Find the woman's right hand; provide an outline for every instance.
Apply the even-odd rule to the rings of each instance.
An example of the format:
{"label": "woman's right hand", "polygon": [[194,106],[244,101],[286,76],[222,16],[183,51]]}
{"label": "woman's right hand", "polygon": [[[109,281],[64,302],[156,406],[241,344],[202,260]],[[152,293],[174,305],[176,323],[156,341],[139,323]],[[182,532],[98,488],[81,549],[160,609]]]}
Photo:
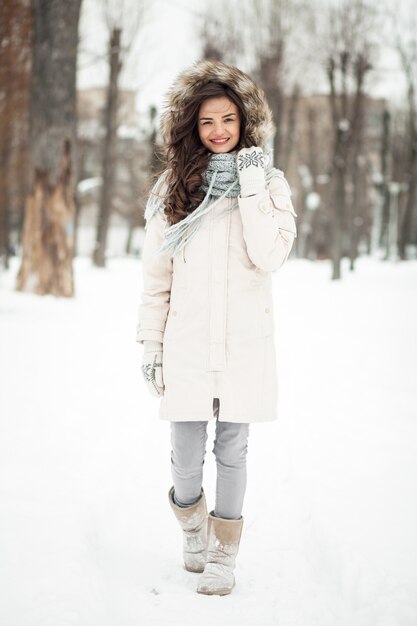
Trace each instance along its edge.
{"label": "woman's right hand", "polygon": [[157,341],[149,340],[144,340],[144,346],[143,361],[141,369],[146,383],[153,396],[160,396],[164,395],[164,389],[162,369],[163,349],[163,344]]}

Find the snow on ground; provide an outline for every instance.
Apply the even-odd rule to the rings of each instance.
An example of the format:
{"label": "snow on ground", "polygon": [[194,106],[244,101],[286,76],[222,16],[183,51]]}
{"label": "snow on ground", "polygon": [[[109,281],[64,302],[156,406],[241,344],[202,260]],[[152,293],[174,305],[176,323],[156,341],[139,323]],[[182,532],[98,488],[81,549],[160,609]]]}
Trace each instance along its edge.
{"label": "snow on ground", "polygon": [[[237,586],[229,597],[205,597],[194,592],[199,575],[186,572],[181,563],[181,532],[168,505],[167,494],[171,484],[169,424],[157,418],[159,399],[149,396],[140,372],[142,349],[134,340],[141,285],[140,260],[112,259],[107,270],[94,269],[87,258],[76,258],[76,298],[67,300],[16,293],[13,289],[18,261],[0,278],[0,623],[5,626],[210,626],[417,626],[417,324],[417,262],[385,263],[366,258],[359,260],[354,274],[343,263],[343,281],[330,281],[330,263],[293,260],[273,276],[279,377],[279,421],[251,425],[244,529],[236,569]],[[215,463],[211,450],[215,423],[210,421],[204,482],[210,509],[214,507]]]}

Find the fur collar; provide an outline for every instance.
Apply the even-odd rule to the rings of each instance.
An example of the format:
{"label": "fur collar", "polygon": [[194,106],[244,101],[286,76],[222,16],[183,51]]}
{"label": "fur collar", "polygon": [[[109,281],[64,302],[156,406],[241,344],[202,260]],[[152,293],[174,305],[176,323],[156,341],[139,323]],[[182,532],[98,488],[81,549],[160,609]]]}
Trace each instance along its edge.
{"label": "fur collar", "polygon": [[269,140],[275,132],[272,113],[266,100],[264,92],[248,75],[236,67],[217,61],[203,60],[194,64],[180,73],[167,92],[163,103],[161,117],[161,130],[164,142],[168,143],[174,123],[176,112],[182,109],[184,105],[199,87],[211,81],[226,83],[241,97],[247,114],[247,123],[249,131],[253,133],[255,144],[265,149]]}

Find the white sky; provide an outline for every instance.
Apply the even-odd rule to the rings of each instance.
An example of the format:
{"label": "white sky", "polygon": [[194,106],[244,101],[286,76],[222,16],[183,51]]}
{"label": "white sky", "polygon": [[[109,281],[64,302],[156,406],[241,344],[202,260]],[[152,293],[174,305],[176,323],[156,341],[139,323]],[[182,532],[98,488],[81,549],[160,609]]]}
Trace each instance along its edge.
{"label": "white sky", "polygon": [[[137,90],[137,108],[140,113],[146,112],[151,104],[155,104],[159,109],[164,94],[180,70],[188,66],[199,58],[200,47],[196,30],[196,14],[203,11],[206,4],[204,0],[152,0],[150,4],[149,13],[135,49],[130,55],[128,64],[122,73],[121,86]],[[80,47],[78,77],[78,87],[104,86],[107,82],[108,70],[106,63],[102,60],[106,49],[106,32],[99,7],[105,4],[96,0],[83,0],[80,28]],[[397,102],[403,99],[405,88],[396,53],[387,46],[381,52],[378,62],[378,68],[373,74],[369,87],[371,95],[385,97]],[[413,6],[417,6],[416,0],[397,0],[396,11],[401,10],[407,14]],[[320,79],[324,80],[324,74],[315,78],[311,82],[320,84]],[[123,0],[127,3],[132,2],[136,4],[135,0]],[[119,0],[119,7],[124,1]],[[323,0],[328,3],[334,0]],[[387,38],[391,37],[388,31]]]}

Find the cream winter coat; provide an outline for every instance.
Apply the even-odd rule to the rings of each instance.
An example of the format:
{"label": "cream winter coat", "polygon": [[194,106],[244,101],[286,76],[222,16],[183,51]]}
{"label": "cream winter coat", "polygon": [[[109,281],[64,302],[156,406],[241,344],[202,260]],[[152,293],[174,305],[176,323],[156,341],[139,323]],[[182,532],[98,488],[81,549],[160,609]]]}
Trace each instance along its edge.
{"label": "cream winter coat", "polygon": [[[267,191],[245,198],[238,197],[238,207],[221,215],[226,203],[232,203],[234,198],[223,198],[203,217],[200,227],[182,253],[173,257],[154,254],[163,242],[166,223],[164,214],[158,212],[148,221],[142,257],[143,289],[137,332],[137,342],[149,339],[163,342],[163,376],[165,389],[160,401],[159,417],[172,421],[196,421],[213,419],[213,398],[219,398],[219,420],[234,422],[262,422],[277,419],[277,376],[274,334],[274,306],[271,288],[271,272],[278,270],[288,258],[296,234],[295,213],[291,200],[291,191],[285,177],[272,177]],[[265,110],[269,114],[265,100],[256,100],[259,125],[259,146],[265,141]],[[206,62],[197,66],[206,78],[228,70],[222,63]],[[248,93],[257,96],[264,93],[250,81]],[[239,89],[242,99],[242,82],[237,85],[230,73],[224,79]],[[176,94],[185,92],[180,80],[175,86]],[[188,87],[196,82],[193,74]]]}

